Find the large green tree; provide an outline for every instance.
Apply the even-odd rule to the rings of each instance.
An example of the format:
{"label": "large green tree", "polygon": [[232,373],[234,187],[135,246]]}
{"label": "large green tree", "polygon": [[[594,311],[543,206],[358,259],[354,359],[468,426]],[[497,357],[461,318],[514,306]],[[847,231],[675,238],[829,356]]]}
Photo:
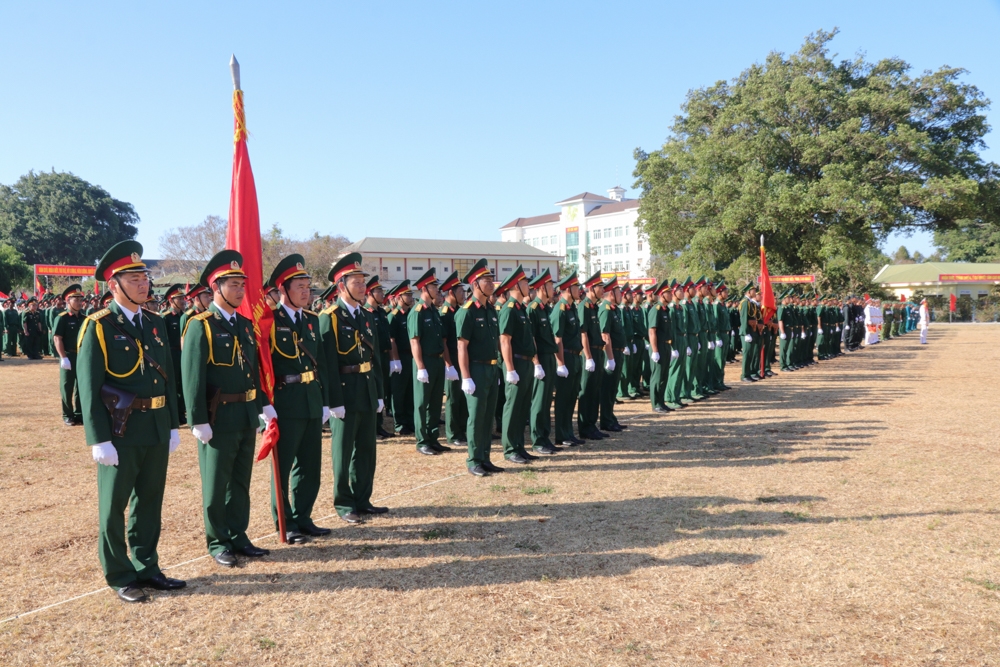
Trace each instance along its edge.
{"label": "large green tree", "polygon": [[1000,226],[991,225],[970,220],[964,222],[956,229],[948,229],[935,232],[934,237],[934,243],[946,260],[956,262],[1000,262]]}
{"label": "large green tree", "polygon": [[977,88],[961,81],[964,70],[947,67],[912,77],[908,63],[894,58],[871,63],[861,57],[836,63],[827,49],[837,31],[812,34],[795,55],[771,53],[763,64],[755,64],[735,79],[690,92],[665,144],[657,151],[635,150],[637,186],[642,192],[639,222],[662,266],[676,272],[721,275],[734,280],[757,274],[759,237],[765,235],[771,273],[819,273],[826,289],[865,288],[885,257],[877,249],[892,231],[903,229],[953,230],[966,218],[994,226],[1000,218],[1000,190],[996,181],[1000,166],[982,161],[983,138],[989,129],[983,112],[989,103]]}
{"label": "large green tree", "polygon": [[0,241],[11,245],[21,252],[28,264],[43,263],[94,264],[112,244],[135,237],[139,218],[131,204],[113,198],[107,191],[72,174],[54,172],[29,172],[11,186],[0,185]]}
{"label": "large green tree", "polygon": [[13,287],[27,287],[31,281],[32,269],[25,263],[21,254],[13,247],[7,244],[0,243],[0,292],[9,293]]}

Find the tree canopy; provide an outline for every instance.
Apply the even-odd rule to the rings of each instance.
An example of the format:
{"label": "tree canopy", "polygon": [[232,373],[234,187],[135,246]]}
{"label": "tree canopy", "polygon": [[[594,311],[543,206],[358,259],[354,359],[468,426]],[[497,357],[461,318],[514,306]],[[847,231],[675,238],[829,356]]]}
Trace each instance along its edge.
{"label": "tree canopy", "polygon": [[13,287],[27,287],[31,281],[32,270],[24,261],[21,253],[10,245],[0,243],[0,292],[9,293]]}
{"label": "tree canopy", "polygon": [[965,219],[994,227],[1000,220],[999,166],[982,160],[988,101],[976,87],[961,81],[964,71],[950,66],[912,77],[909,65],[896,57],[868,63],[862,56],[836,63],[827,49],[837,30],[812,34],[795,55],[771,53],[763,64],[754,64],[734,80],[691,91],[662,148],[651,152],[635,149],[637,186],[643,194],[638,221],[661,265],[674,272],[723,276],[733,280],[755,275],[759,269],[759,239],[764,234],[771,273],[817,273],[825,289],[865,288],[885,257],[878,249],[892,231],[921,228],[939,231],[957,229]]}
{"label": "tree canopy", "polygon": [[21,177],[13,186],[0,185],[0,242],[9,244],[22,253],[27,264],[43,263],[94,264],[115,243],[136,237],[139,218],[131,204],[115,199],[101,187],[87,182],[71,173],[49,172],[36,173],[32,171]]}
{"label": "tree canopy", "polygon": [[1000,227],[987,224],[978,224],[972,220],[964,222],[956,229],[948,229],[935,232],[934,237],[934,243],[947,261],[960,262],[1000,262]]}

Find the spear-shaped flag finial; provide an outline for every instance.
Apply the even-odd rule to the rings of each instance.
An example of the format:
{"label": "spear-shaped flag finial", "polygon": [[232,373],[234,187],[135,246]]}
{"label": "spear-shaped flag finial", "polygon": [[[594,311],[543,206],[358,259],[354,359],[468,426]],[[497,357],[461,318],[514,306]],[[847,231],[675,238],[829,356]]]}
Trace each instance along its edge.
{"label": "spear-shaped flag finial", "polygon": [[234,90],[241,90],[240,81],[240,66],[234,54],[233,54],[229,63],[234,87]]}

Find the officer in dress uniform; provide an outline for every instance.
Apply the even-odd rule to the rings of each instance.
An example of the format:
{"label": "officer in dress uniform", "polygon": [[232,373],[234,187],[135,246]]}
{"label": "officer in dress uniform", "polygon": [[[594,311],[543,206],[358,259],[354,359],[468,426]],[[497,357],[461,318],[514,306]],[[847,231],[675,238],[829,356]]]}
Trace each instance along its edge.
{"label": "officer in dress uniform", "polygon": [[[366,302],[364,307],[375,327],[378,344],[379,359],[382,376],[382,386],[386,388],[390,387],[390,367],[392,362],[398,362],[398,354],[395,347],[395,342],[391,336],[389,321],[384,306],[386,295],[378,276],[372,276],[366,284]],[[379,438],[390,438],[396,435],[384,429],[383,422],[386,410],[384,409],[376,415],[376,433]],[[327,292],[332,295],[335,291],[335,286],[331,286]]]}
{"label": "officer in dress uniform", "polygon": [[183,399],[183,382],[181,378],[181,327],[180,320],[184,313],[185,300],[182,284],[172,284],[163,294],[168,307],[161,314],[167,329],[167,335],[174,363],[175,376],[178,380],[178,409],[179,421],[182,426],[186,424],[186,411]]}
{"label": "officer in dress uniform", "polygon": [[621,292],[616,277],[612,277],[604,283],[604,301],[598,306],[598,318],[604,343],[604,358],[602,383],[600,401],[600,430],[605,431],[618,432],[628,427],[620,423],[614,413],[617,393],[626,357],[630,356],[631,352],[622,317],[622,312],[619,307]]}
{"label": "officer in dress uniform", "polygon": [[399,435],[411,435],[415,433],[413,384],[413,362],[407,327],[407,320],[413,301],[409,279],[398,284],[393,291],[397,306],[389,314],[390,331],[400,360],[394,367],[390,368],[392,395],[392,413],[395,425],[395,432]]}
{"label": "officer in dress uniform", "polygon": [[668,281],[665,279],[653,289],[660,302],[647,310],[647,334],[649,342],[650,360],[652,367],[650,385],[650,402],[653,412],[666,413],[670,410],[665,406],[670,363],[673,357],[673,342],[672,327],[668,297],[669,287]]}
{"label": "officer in dress uniform", "polygon": [[202,490],[203,517],[208,554],[222,567],[236,567],[236,554],[256,558],[268,555],[268,550],[254,547],[246,533],[250,517],[250,485],[259,415],[267,399],[259,388],[258,357],[252,321],[236,312],[245,297],[245,278],[242,255],[234,250],[222,250],[210,260],[200,276],[199,285],[211,291],[213,301],[209,308],[188,320],[181,359],[183,392],[190,412],[191,429],[198,442],[198,453]]}
{"label": "officer in dress uniform", "polygon": [[[275,378],[273,407],[264,407],[265,422],[277,417],[279,436],[277,446],[286,539],[289,544],[305,543],[308,536],[322,536],[330,534],[331,529],[315,526],[311,514],[320,487],[322,452],[322,426],[330,417],[327,351],[321,341],[321,320],[315,313],[304,308],[311,304],[311,276],[305,271],[304,258],[299,254],[292,254],[279,261],[268,280],[268,285],[278,288],[280,302],[274,313],[270,335],[270,349]],[[278,522],[276,489],[272,481],[272,517],[277,528]],[[363,301],[364,288],[359,295]]]}
{"label": "officer in dress uniform", "polygon": [[61,295],[68,308],[57,315],[53,330],[53,345],[60,359],[60,385],[64,423],[68,426],[83,424],[81,403],[77,383],[77,350],[78,336],[84,317],[82,313],[84,298],[81,285],[75,284],[66,288]]}
{"label": "officer in dress uniform", "polygon": [[407,332],[413,360],[413,378],[414,421],[417,452],[426,455],[436,455],[452,449],[439,443],[440,419],[445,382],[458,379],[445,340],[445,331],[435,302],[439,296],[439,286],[435,268],[431,267],[414,284],[422,300],[409,311],[407,318]]}
{"label": "officer in dress uniform", "polygon": [[[603,352],[605,345],[598,316],[598,307],[604,294],[600,270],[583,283],[586,294],[577,307],[581,330],[581,338],[585,360],[582,375],[577,414],[579,438],[598,440],[609,436],[597,428],[600,406],[601,388],[604,372]],[[599,360],[602,368],[598,368]]]}
{"label": "officer in dress uniform", "polygon": [[39,312],[37,298],[33,296],[28,299],[27,307],[21,314],[21,348],[27,358],[36,360],[42,358],[41,347],[44,337],[43,315]]}
{"label": "officer in dress uniform", "polygon": [[555,382],[555,397],[554,420],[555,443],[570,446],[582,445],[584,441],[574,436],[573,425],[573,415],[580,389],[582,366],[581,355],[583,348],[579,315],[576,303],[580,297],[580,283],[575,271],[555,284],[560,293],[560,298],[550,315],[550,321],[554,339],[561,352],[566,374],[558,373]]}
{"label": "officer in dress uniform", "polygon": [[[150,287],[148,274],[141,260],[142,246],[134,241],[124,241],[112,247],[101,260],[94,274],[97,280],[108,282],[114,300],[109,306],[85,319],[79,337],[77,376],[86,437],[98,466],[99,554],[106,582],[124,602],[140,602],[146,599],[142,587],[166,590],[182,588],[186,582],[165,577],[159,567],[157,548],[161,527],[161,510],[169,455],[179,444],[175,381],[170,350],[165,337],[165,325],[158,315],[141,312]],[[129,515],[127,530],[122,521],[127,506]]]}
{"label": "officer in dress uniform", "polygon": [[[457,363],[458,358],[455,319],[458,311],[464,304],[466,300],[465,288],[459,279],[457,271],[453,271],[439,288],[444,297],[444,302],[439,311],[445,335],[445,342],[453,365]],[[456,366],[456,379],[445,381],[445,419],[446,439],[449,443],[459,446],[467,446],[466,428],[468,421],[468,411],[465,394],[461,389],[461,380],[457,376]]]}
{"label": "officer in dress uniform", "polygon": [[361,523],[365,514],[375,515],[388,512],[388,508],[372,506],[371,499],[376,463],[376,415],[384,409],[382,378],[375,327],[367,311],[361,307],[366,295],[366,274],[362,269],[362,255],[350,252],[334,264],[328,276],[329,281],[338,285],[339,295],[337,303],[321,313],[320,328],[327,361],[327,373],[332,420],[332,459],[334,471],[334,504],[341,519],[352,524]]}
{"label": "officer in dress uniform", "polygon": [[507,301],[503,304],[498,313],[500,351],[505,372],[504,383],[505,400],[502,421],[502,440],[505,458],[513,463],[526,464],[538,457],[527,452],[525,448],[524,430],[529,421],[534,380],[540,375],[544,378],[544,372],[539,365],[531,325],[528,317],[527,304],[529,293],[529,282],[520,264],[499,287],[499,292],[508,294]]}
{"label": "officer in dress uniform", "polygon": [[743,340],[742,367],[741,382],[755,382],[761,378],[758,374],[760,361],[760,340],[759,325],[761,316],[759,307],[755,299],[757,291],[756,286],[751,282],[743,288],[744,296],[740,304],[740,314],[741,320],[739,333]]}
{"label": "officer in dress uniform", "polygon": [[551,439],[552,407],[557,377],[568,377],[569,373],[564,361],[564,353],[554,336],[551,321],[552,315],[553,283],[548,268],[533,279],[529,285],[535,292],[536,296],[528,307],[528,315],[537,352],[537,360],[535,368],[535,381],[532,393],[530,411],[530,428],[533,451],[538,454],[551,455],[558,452]]}
{"label": "officer in dress uniform", "polygon": [[210,291],[202,285],[198,284],[191,288],[184,297],[191,303],[191,307],[180,317],[179,322],[182,344],[185,336],[188,324],[191,318],[206,311],[212,302],[212,295]]}
{"label": "officer in dress uniform", "polygon": [[664,294],[669,292],[672,297],[669,303],[671,326],[671,331],[673,342],[664,405],[668,408],[674,410],[682,409],[685,405],[694,402],[687,393],[687,360],[692,352],[688,335],[687,310],[684,303],[685,295],[684,283],[673,279]]}
{"label": "officer in dress uniform", "polygon": [[6,333],[5,344],[5,353],[10,357],[18,356],[18,337],[20,330],[20,315],[15,306],[15,298],[9,298],[6,303],[6,308],[3,314],[3,324]]}

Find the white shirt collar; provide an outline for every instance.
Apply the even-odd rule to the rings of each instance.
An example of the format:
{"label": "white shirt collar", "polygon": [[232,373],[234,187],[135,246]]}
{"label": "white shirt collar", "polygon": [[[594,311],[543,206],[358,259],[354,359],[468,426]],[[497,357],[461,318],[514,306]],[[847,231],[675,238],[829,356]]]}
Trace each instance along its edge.
{"label": "white shirt collar", "polygon": [[294,322],[296,318],[296,314],[301,313],[301,309],[294,309],[290,307],[283,302],[282,301],[281,305]]}
{"label": "white shirt collar", "polygon": [[134,311],[126,307],[121,304],[116,302],[120,309],[125,313],[129,320],[134,322],[136,316],[139,312],[140,308],[138,308]]}

